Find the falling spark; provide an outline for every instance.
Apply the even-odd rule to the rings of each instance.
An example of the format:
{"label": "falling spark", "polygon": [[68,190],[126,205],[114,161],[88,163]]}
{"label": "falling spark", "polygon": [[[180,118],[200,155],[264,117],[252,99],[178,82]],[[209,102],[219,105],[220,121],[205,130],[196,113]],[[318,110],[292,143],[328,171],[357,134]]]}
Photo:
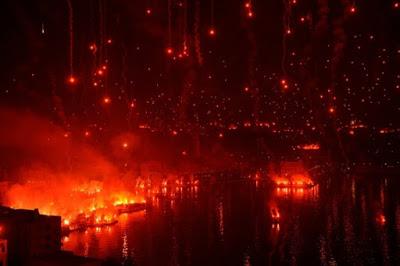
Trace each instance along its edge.
{"label": "falling spark", "polygon": [[172,55],[173,53],[173,49],[170,47],[169,46],[166,50],[167,55]]}
{"label": "falling spark", "polygon": [[111,98],[107,96],[103,98],[103,103],[106,104],[110,104],[111,102]]}
{"label": "falling spark", "polygon": [[200,27],[200,0],[196,0],[196,2],[195,9],[196,7],[195,14],[194,32],[195,34],[195,48],[196,58],[199,65],[202,65],[203,61],[203,58],[201,52],[201,46],[199,29]]}
{"label": "falling spark", "polygon": [[209,35],[211,36],[215,36],[216,33],[214,28],[210,28],[209,31]]}
{"label": "falling spark", "polygon": [[73,75],[74,71],[73,70],[73,63],[74,45],[74,41],[73,22],[73,9],[72,5],[71,0],[67,0],[68,8],[69,20],[68,18],[69,26],[69,57],[70,71],[70,75]]}
{"label": "falling spark", "polygon": [[70,85],[75,85],[77,81],[75,77],[73,76],[69,76],[67,80]]}
{"label": "falling spark", "polygon": [[44,35],[45,33],[45,27],[43,22],[41,25],[41,34]]}

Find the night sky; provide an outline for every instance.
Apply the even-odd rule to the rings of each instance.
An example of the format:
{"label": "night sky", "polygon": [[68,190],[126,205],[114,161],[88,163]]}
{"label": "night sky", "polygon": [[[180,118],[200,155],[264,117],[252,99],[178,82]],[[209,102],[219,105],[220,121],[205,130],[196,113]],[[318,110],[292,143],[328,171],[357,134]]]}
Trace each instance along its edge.
{"label": "night sky", "polygon": [[29,110],[44,116],[73,134],[85,134],[100,137],[104,134],[146,127],[169,134],[175,130],[208,132],[244,127],[269,127],[275,130],[316,131],[332,124],[338,129],[354,125],[365,125],[371,128],[397,127],[400,115],[400,2],[393,0],[350,1],[304,0],[249,0],[245,1],[231,0],[104,0],[68,1],[40,0],[34,1],[4,0],[0,2],[1,48],[0,103],[2,107]]}

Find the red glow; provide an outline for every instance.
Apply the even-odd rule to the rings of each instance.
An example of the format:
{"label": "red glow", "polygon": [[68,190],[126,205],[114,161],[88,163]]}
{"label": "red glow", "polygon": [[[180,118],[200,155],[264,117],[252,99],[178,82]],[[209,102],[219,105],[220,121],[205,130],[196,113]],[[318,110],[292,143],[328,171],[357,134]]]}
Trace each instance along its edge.
{"label": "red glow", "polygon": [[125,149],[127,149],[129,146],[127,142],[123,142],[125,143],[122,143],[122,147]]}
{"label": "red glow", "polygon": [[209,31],[209,35],[211,36],[215,36],[216,34],[216,32],[214,28],[210,28]]}
{"label": "red glow", "polygon": [[289,178],[287,177],[278,177],[280,176],[274,177],[274,181],[277,185],[279,187],[285,187],[302,188],[310,186],[314,185],[313,184],[312,180],[308,177],[304,175],[300,174],[296,174],[298,175],[294,175]]}
{"label": "red glow", "polygon": [[399,2],[395,2],[393,5],[394,8],[396,9],[400,7],[400,6]]}
{"label": "red glow", "polygon": [[271,210],[271,217],[273,222],[275,223],[279,222],[280,218],[280,214],[278,209],[276,207],[272,207]]}
{"label": "red glow", "polygon": [[288,83],[286,79],[281,79],[281,81],[280,81],[282,89],[287,90],[289,87]]}
{"label": "red glow", "polygon": [[90,132],[89,131],[85,131],[84,135],[86,136],[84,137],[89,137],[90,136]]}
{"label": "red glow", "polygon": [[77,81],[75,77],[71,75],[68,79],[69,80],[67,80],[70,85],[75,85]]}
{"label": "red glow", "polygon": [[335,109],[332,107],[330,107],[328,111],[330,111],[328,112],[332,114],[335,113]]}
{"label": "red glow", "polygon": [[384,215],[383,214],[379,214],[377,218],[378,223],[382,225],[384,225],[386,223],[386,219]]}
{"label": "red glow", "polygon": [[92,44],[89,46],[89,50],[93,52],[96,52],[97,51],[97,47],[96,44]]}
{"label": "red glow", "polygon": [[107,42],[107,44],[112,44],[112,39],[108,39]]}
{"label": "red glow", "polygon": [[172,55],[173,53],[173,49],[170,47],[169,46],[166,50],[166,52],[168,55]]}
{"label": "red glow", "polygon": [[103,102],[104,104],[108,104],[111,103],[111,98],[107,96],[103,98]]}
{"label": "red glow", "polygon": [[249,11],[247,14],[248,17],[251,18],[253,17],[253,12]]}
{"label": "red glow", "polygon": [[354,6],[353,5],[350,9],[351,14],[352,13],[356,13],[357,11],[356,7]]}
{"label": "red glow", "polygon": [[149,15],[151,15],[152,11],[150,8],[147,8],[146,10],[146,14]]}
{"label": "red glow", "polygon": [[298,146],[299,149],[308,150],[318,150],[320,149],[320,145],[317,143],[315,144],[307,144],[300,146]]}

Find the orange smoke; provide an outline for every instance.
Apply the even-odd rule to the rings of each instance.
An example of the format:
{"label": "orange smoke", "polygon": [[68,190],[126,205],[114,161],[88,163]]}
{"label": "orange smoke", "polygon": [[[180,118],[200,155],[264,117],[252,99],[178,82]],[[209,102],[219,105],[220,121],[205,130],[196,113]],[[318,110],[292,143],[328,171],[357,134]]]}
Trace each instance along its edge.
{"label": "orange smoke", "polygon": [[94,217],[95,221],[106,221],[112,219],[114,205],[129,203],[144,203],[144,195],[135,188],[135,180],[133,176],[122,176],[118,168],[97,150],[73,137],[64,138],[65,129],[55,125],[50,122],[31,113],[0,109],[0,123],[8,125],[0,131],[0,158],[8,168],[5,180],[9,186],[2,192],[3,204],[14,208],[33,209],[38,208],[41,213],[62,216],[66,225],[78,216],[83,214]]}

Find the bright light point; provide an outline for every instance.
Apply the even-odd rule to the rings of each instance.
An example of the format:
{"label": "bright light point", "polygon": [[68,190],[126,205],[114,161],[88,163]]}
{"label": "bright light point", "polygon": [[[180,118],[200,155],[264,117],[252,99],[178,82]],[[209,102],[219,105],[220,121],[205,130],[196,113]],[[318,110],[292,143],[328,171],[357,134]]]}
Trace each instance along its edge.
{"label": "bright light point", "polygon": [[111,99],[108,97],[104,97],[103,99],[103,103],[107,104],[111,103]]}
{"label": "bright light point", "polygon": [[93,86],[97,87],[98,85],[98,83],[97,82],[93,82]]}
{"label": "bright light point", "polygon": [[284,78],[283,80],[282,78],[281,83],[283,85],[287,84],[287,82]]}
{"label": "bright light point", "polygon": [[187,154],[187,152],[186,151],[182,151],[181,155],[182,154],[184,156],[188,155]]}
{"label": "bright light point", "polygon": [[173,53],[173,49],[169,47],[166,49],[166,53],[169,55],[172,55]]}
{"label": "bright light point", "polygon": [[151,15],[152,11],[150,8],[147,8],[146,10],[146,14],[149,15]]}
{"label": "bright light point", "polygon": [[135,107],[135,103],[133,101],[130,105],[130,108],[134,108]]}
{"label": "bright light point", "polygon": [[221,138],[225,137],[224,136],[223,133],[219,133],[218,137]]}
{"label": "bright light point", "polygon": [[399,2],[395,2],[393,5],[393,7],[397,9],[398,7],[399,9],[400,5]]}
{"label": "bright light point", "polygon": [[328,112],[332,114],[335,113],[335,109],[332,107],[331,108],[330,107],[328,111],[330,111]]}
{"label": "bright light point", "polygon": [[94,52],[98,49],[97,48],[95,44],[91,44],[89,47],[89,51],[90,50]]}
{"label": "bright light point", "polygon": [[252,7],[251,6],[251,5],[248,1],[246,4],[245,2],[245,7],[248,8]]}
{"label": "bright light point", "polygon": [[287,29],[286,32],[286,34],[290,35],[292,33],[291,29]]}
{"label": "bright light point", "polygon": [[128,144],[129,143],[125,142],[122,144],[122,146],[124,149],[128,148]]}
{"label": "bright light point", "polygon": [[301,22],[305,22],[305,18],[303,17],[301,17],[300,20]]}
{"label": "bright light point", "polygon": [[90,136],[90,132],[89,131],[85,131],[84,135],[86,136],[84,137],[89,137]]}
{"label": "bright light point", "polygon": [[250,88],[249,90],[249,87],[245,87],[244,90],[245,92],[249,92]]}
{"label": "bright light point", "polygon": [[101,69],[100,68],[97,72],[97,74],[101,76],[102,75],[104,74],[104,71]]}
{"label": "bright light point", "polygon": [[352,13],[356,13],[357,10],[356,7],[355,8],[354,6],[350,8],[350,12]]}
{"label": "bright light point", "polygon": [[384,225],[386,223],[386,219],[384,215],[383,214],[379,214],[377,218],[377,221],[382,225]]}
{"label": "bright light point", "polygon": [[112,39],[108,39],[107,42],[107,44],[112,44]]}
{"label": "bright light point", "polygon": [[214,28],[210,28],[209,31],[209,35],[211,36],[215,36],[216,32]]}
{"label": "bright light point", "polygon": [[70,76],[68,79],[68,83],[72,85],[76,84],[76,80],[77,81],[75,77],[74,76]]}
{"label": "bright light point", "polygon": [[250,18],[254,17],[253,16],[253,12],[249,11],[251,12],[248,12],[247,16]]}

